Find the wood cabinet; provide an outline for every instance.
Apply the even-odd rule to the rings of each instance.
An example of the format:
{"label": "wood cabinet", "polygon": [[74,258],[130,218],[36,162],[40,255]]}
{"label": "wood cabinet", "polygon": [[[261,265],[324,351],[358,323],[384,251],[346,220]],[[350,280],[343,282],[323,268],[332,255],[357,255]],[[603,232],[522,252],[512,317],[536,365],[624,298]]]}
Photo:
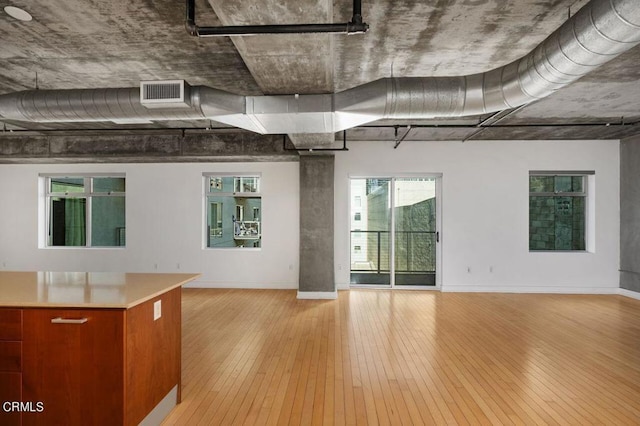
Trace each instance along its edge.
{"label": "wood cabinet", "polygon": [[[3,404],[12,403],[17,401],[21,401],[21,373],[14,373],[0,372],[0,400]],[[18,411],[9,411],[11,406],[5,407],[3,406],[0,412],[0,424],[8,426],[17,426],[21,424],[22,413]]]}
{"label": "wood cabinet", "polygon": [[18,309],[0,309],[0,401],[3,405],[0,409],[0,424],[10,426],[21,425],[21,412],[11,410],[11,406],[5,406],[6,403],[21,402],[22,394],[21,382],[22,380],[22,310]]}
{"label": "wood cabinet", "polygon": [[[179,287],[128,309],[100,309],[44,308],[0,309],[0,396],[3,401],[20,401],[32,403],[33,410],[11,413],[0,412],[0,425],[138,425],[175,386],[180,391],[181,317],[181,288]],[[160,301],[161,317],[154,319],[154,303]],[[43,410],[35,410],[37,402],[42,403]]]}
{"label": "wood cabinet", "polygon": [[42,402],[43,412],[24,412],[23,425],[48,424],[109,424],[116,425],[123,424],[123,414],[124,388],[123,384],[124,366],[124,310],[97,310],[24,309],[24,327],[26,331],[23,344],[23,401]]}

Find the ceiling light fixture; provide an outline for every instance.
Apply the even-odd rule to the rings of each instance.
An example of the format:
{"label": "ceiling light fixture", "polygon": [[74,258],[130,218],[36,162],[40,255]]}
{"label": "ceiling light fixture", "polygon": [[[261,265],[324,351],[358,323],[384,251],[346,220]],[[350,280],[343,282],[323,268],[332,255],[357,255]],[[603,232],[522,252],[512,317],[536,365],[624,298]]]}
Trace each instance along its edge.
{"label": "ceiling light fixture", "polygon": [[5,13],[17,20],[23,21],[27,22],[32,20],[33,19],[31,14],[30,14],[24,10],[17,7],[11,6],[5,6],[4,9]]}

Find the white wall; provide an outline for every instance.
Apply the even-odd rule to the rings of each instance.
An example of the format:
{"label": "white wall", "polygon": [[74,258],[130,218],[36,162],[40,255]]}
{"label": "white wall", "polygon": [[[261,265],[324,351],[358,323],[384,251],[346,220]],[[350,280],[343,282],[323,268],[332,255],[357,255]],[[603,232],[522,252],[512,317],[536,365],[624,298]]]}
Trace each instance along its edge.
{"label": "white wall", "polygon": [[[297,162],[275,163],[250,163],[11,165],[0,165],[0,270],[51,270],[161,272],[199,272],[204,274],[194,285],[202,286],[273,288],[297,288],[299,260],[299,166]],[[392,142],[350,142],[349,151],[336,153],[335,206],[335,275],[338,288],[346,288],[349,281],[349,177],[384,176],[418,173],[442,173],[442,291],[532,291],[598,293],[616,292],[618,285],[619,237],[619,143],[614,141],[519,141],[405,142],[395,151]],[[38,249],[38,173],[125,172],[127,177],[127,247],[123,249]],[[530,170],[595,170],[595,249],[593,253],[528,253],[528,174]],[[257,172],[262,174],[263,200],[263,247],[259,250],[203,249],[203,172]]]}
{"label": "white wall", "polygon": [[[442,291],[562,292],[577,293],[616,293],[618,285],[619,242],[619,143],[615,141],[492,141],[450,142],[405,142],[394,151],[392,142],[349,142],[349,151],[336,155],[335,204],[335,274],[338,288],[347,288],[349,280],[349,214],[348,177],[388,176],[417,173],[442,173]],[[595,170],[595,230],[594,253],[529,253],[528,248],[528,176],[530,170]]]}
{"label": "white wall", "polygon": [[[197,272],[203,275],[193,285],[209,287],[298,288],[299,244],[299,162],[270,163],[250,163],[140,164],[4,165],[0,165],[0,270],[13,270],[171,272]],[[89,173],[110,172],[126,173],[126,208],[127,246],[123,249],[38,248],[38,173]],[[263,238],[261,249],[203,249],[204,223],[203,172],[261,173]]]}

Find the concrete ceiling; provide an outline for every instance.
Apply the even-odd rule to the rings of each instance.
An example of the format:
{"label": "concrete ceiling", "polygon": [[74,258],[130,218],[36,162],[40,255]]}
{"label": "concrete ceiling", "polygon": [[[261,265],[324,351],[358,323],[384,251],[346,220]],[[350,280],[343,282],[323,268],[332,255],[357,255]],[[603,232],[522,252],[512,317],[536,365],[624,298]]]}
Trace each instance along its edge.
{"label": "concrete ceiling", "polygon": [[[362,14],[371,29],[364,35],[269,35],[245,37],[194,38],[185,32],[185,2],[177,0],[17,0],[0,2],[0,6],[12,5],[24,8],[34,17],[30,22],[17,21],[0,10],[0,94],[36,88],[45,89],[136,87],[141,80],[164,80],[183,79],[193,85],[204,85],[242,95],[279,94],[313,94],[337,92],[387,76],[442,76],[478,73],[502,66],[528,53],[582,6],[587,0],[434,0],[429,2],[409,0],[363,0]],[[536,103],[493,117],[489,115],[442,120],[380,121],[347,131],[349,140],[395,140],[409,130],[405,140],[549,139],[618,139],[640,133],[640,91],[640,45],[571,85]],[[352,3],[348,0],[253,0],[196,0],[196,22],[200,26],[347,22],[351,19]],[[225,128],[223,124],[205,121],[163,122],[154,125],[34,124],[4,122],[5,128],[14,132],[91,129],[100,133],[126,130],[143,132],[149,128]]]}

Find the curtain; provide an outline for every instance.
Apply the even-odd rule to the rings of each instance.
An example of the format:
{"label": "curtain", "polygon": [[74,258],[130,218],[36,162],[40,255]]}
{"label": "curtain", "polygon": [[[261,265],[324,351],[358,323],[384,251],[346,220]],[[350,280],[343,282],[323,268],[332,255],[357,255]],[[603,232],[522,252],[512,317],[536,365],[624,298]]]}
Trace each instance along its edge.
{"label": "curtain", "polygon": [[65,201],[65,246],[82,246],[86,245],[86,199],[78,198],[67,198]]}

